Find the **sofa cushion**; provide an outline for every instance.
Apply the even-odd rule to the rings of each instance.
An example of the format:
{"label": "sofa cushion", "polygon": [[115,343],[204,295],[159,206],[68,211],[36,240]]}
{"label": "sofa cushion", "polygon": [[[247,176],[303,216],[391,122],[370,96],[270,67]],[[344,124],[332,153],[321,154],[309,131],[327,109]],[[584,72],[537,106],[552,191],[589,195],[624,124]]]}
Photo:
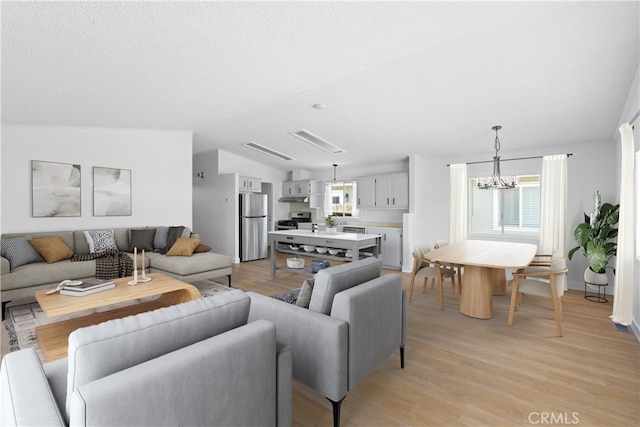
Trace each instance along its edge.
{"label": "sofa cushion", "polygon": [[[73,247],[71,246],[75,254],[89,254],[90,250],[84,231],[80,230],[72,231],[71,230],[72,236]],[[129,245],[129,240],[130,228],[114,228],[114,238],[118,249],[122,251],[128,251]],[[36,237],[34,232],[34,237]]]}
{"label": "sofa cushion", "polygon": [[211,246],[201,243],[195,248],[194,253],[204,253],[209,252],[213,249]]}
{"label": "sofa cushion", "polygon": [[32,239],[28,241],[49,264],[57,262],[71,258],[74,255],[72,250],[57,236],[50,237]]}
{"label": "sofa cushion", "polygon": [[195,238],[179,237],[165,255],[168,256],[192,256],[196,248],[200,243],[199,239]]}
{"label": "sofa cushion", "polygon": [[114,230],[90,230],[84,232],[89,248],[90,253],[103,252],[110,249],[117,249],[117,247],[114,234]]}
{"label": "sofa cushion", "polygon": [[185,276],[224,268],[231,267],[232,263],[232,259],[228,256],[209,252],[210,253],[195,253],[190,257],[174,257],[156,254],[149,254],[149,262],[151,268],[177,274],[175,275]]}
{"label": "sofa cushion", "polygon": [[[57,284],[63,280],[70,279],[81,279],[95,277],[96,267],[96,260],[82,261],[78,261],[64,260],[51,264],[44,262],[40,262],[23,265],[12,270],[10,274],[6,274],[2,276],[2,292],[17,289],[27,288],[32,286]],[[28,292],[33,297],[33,289]]]}
{"label": "sofa cushion", "polygon": [[214,297],[204,298],[120,319],[116,319],[93,326],[77,329],[69,335],[66,414],[68,418],[70,406],[70,397],[77,387],[120,371],[243,325],[247,323],[250,304],[250,298],[241,290],[234,290]]}
{"label": "sofa cushion", "polygon": [[168,226],[161,226],[156,228],[156,232],[154,238],[154,249],[163,249],[167,247],[167,240],[168,236],[169,228]]}
{"label": "sofa cushion", "polygon": [[309,310],[315,311],[329,315],[332,307],[334,296],[338,293],[344,290],[368,281],[380,276],[381,273],[382,261],[377,258],[371,257],[341,265],[320,270],[315,277],[314,287],[309,306]]}
{"label": "sofa cushion", "polygon": [[308,308],[310,303],[311,298],[314,286],[314,278],[310,279],[306,279],[304,282],[296,299],[295,305],[305,308]]}
{"label": "sofa cushion", "polygon": [[154,251],[154,240],[156,229],[151,228],[149,229],[133,229],[130,231],[129,252],[133,252],[134,248],[137,248],[139,252],[140,250],[150,251]]}
{"label": "sofa cushion", "polygon": [[0,243],[2,254],[9,261],[11,269],[13,269],[26,264],[37,262],[43,262],[44,260],[35,248],[28,242],[31,238],[31,235],[25,235],[25,236],[10,238],[3,238]]}

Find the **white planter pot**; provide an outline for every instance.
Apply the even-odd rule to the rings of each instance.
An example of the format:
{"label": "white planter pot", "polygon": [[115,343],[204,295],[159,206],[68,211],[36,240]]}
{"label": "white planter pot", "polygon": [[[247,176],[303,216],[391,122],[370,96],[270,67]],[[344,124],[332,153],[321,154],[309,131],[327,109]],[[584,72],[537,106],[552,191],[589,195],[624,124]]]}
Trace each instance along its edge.
{"label": "white planter pot", "polygon": [[337,228],[333,227],[335,228],[329,228],[327,227],[325,231],[326,231],[327,234],[336,234],[337,232]]}
{"label": "white planter pot", "polygon": [[584,279],[588,284],[601,285],[608,285],[608,277],[606,273],[596,273],[592,271],[588,266],[584,273]]}

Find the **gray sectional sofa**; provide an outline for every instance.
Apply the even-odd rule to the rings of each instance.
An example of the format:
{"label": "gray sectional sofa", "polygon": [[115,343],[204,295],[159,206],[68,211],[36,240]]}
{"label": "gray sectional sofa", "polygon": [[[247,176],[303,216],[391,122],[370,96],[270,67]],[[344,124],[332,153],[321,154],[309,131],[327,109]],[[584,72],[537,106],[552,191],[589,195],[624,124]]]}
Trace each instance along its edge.
{"label": "gray sectional sofa", "polygon": [[[0,287],[3,306],[9,301],[34,295],[35,291],[54,287],[63,280],[74,280],[95,277],[96,271],[96,260],[74,261],[67,259],[51,263],[44,261],[32,262],[12,268],[11,263],[3,248],[1,263],[1,276]],[[194,253],[190,256],[168,256],[161,253],[147,250],[145,254],[145,265],[147,272],[158,272],[191,283],[201,280],[227,276],[228,283],[231,285],[232,261],[230,257],[212,252]],[[19,238],[26,236],[30,239],[57,236],[77,255],[85,255],[90,253],[90,247],[83,229],[71,231],[61,231],[5,234],[1,236],[3,240]],[[170,227],[150,227],[144,228],[114,228],[114,237],[118,249],[133,257],[130,246],[132,230],[168,229]],[[181,237],[196,237],[188,228],[184,228]],[[155,239],[153,249],[161,251],[161,240]],[[141,265],[142,259],[140,249],[137,257],[138,269]]]}

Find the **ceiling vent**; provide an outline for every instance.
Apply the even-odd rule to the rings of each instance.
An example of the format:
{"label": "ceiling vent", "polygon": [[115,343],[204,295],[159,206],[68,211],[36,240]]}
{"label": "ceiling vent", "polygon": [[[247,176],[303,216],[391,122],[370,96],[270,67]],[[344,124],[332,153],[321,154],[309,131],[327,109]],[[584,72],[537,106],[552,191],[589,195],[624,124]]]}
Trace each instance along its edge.
{"label": "ceiling vent", "polygon": [[332,154],[337,154],[344,153],[344,150],[325,140],[313,134],[306,130],[302,129],[301,131],[290,133],[291,135],[296,137],[325,151]]}
{"label": "ceiling vent", "polygon": [[284,161],[293,160],[295,159],[291,157],[279,152],[264,146],[253,141],[251,141],[243,145],[249,148],[253,149],[262,153],[279,159]]}

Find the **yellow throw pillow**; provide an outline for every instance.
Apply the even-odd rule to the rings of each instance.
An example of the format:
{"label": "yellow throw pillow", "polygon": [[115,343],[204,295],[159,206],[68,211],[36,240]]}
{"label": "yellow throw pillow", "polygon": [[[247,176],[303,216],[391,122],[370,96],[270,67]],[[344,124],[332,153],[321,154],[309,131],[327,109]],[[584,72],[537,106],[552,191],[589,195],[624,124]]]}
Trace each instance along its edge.
{"label": "yellow throw pillow", "polygon": [[192,256],[193,253],[196,247],[200,244],[200,240],[196,238],[179,237],[170,249],[166,254],[166,256]]}
{"label": "yellow throw pillow", "polygon": [[29,242],[46,261],[48,263],[53,263],[73,257],[73,251],[57,236],[38,238],[29,240]]}

